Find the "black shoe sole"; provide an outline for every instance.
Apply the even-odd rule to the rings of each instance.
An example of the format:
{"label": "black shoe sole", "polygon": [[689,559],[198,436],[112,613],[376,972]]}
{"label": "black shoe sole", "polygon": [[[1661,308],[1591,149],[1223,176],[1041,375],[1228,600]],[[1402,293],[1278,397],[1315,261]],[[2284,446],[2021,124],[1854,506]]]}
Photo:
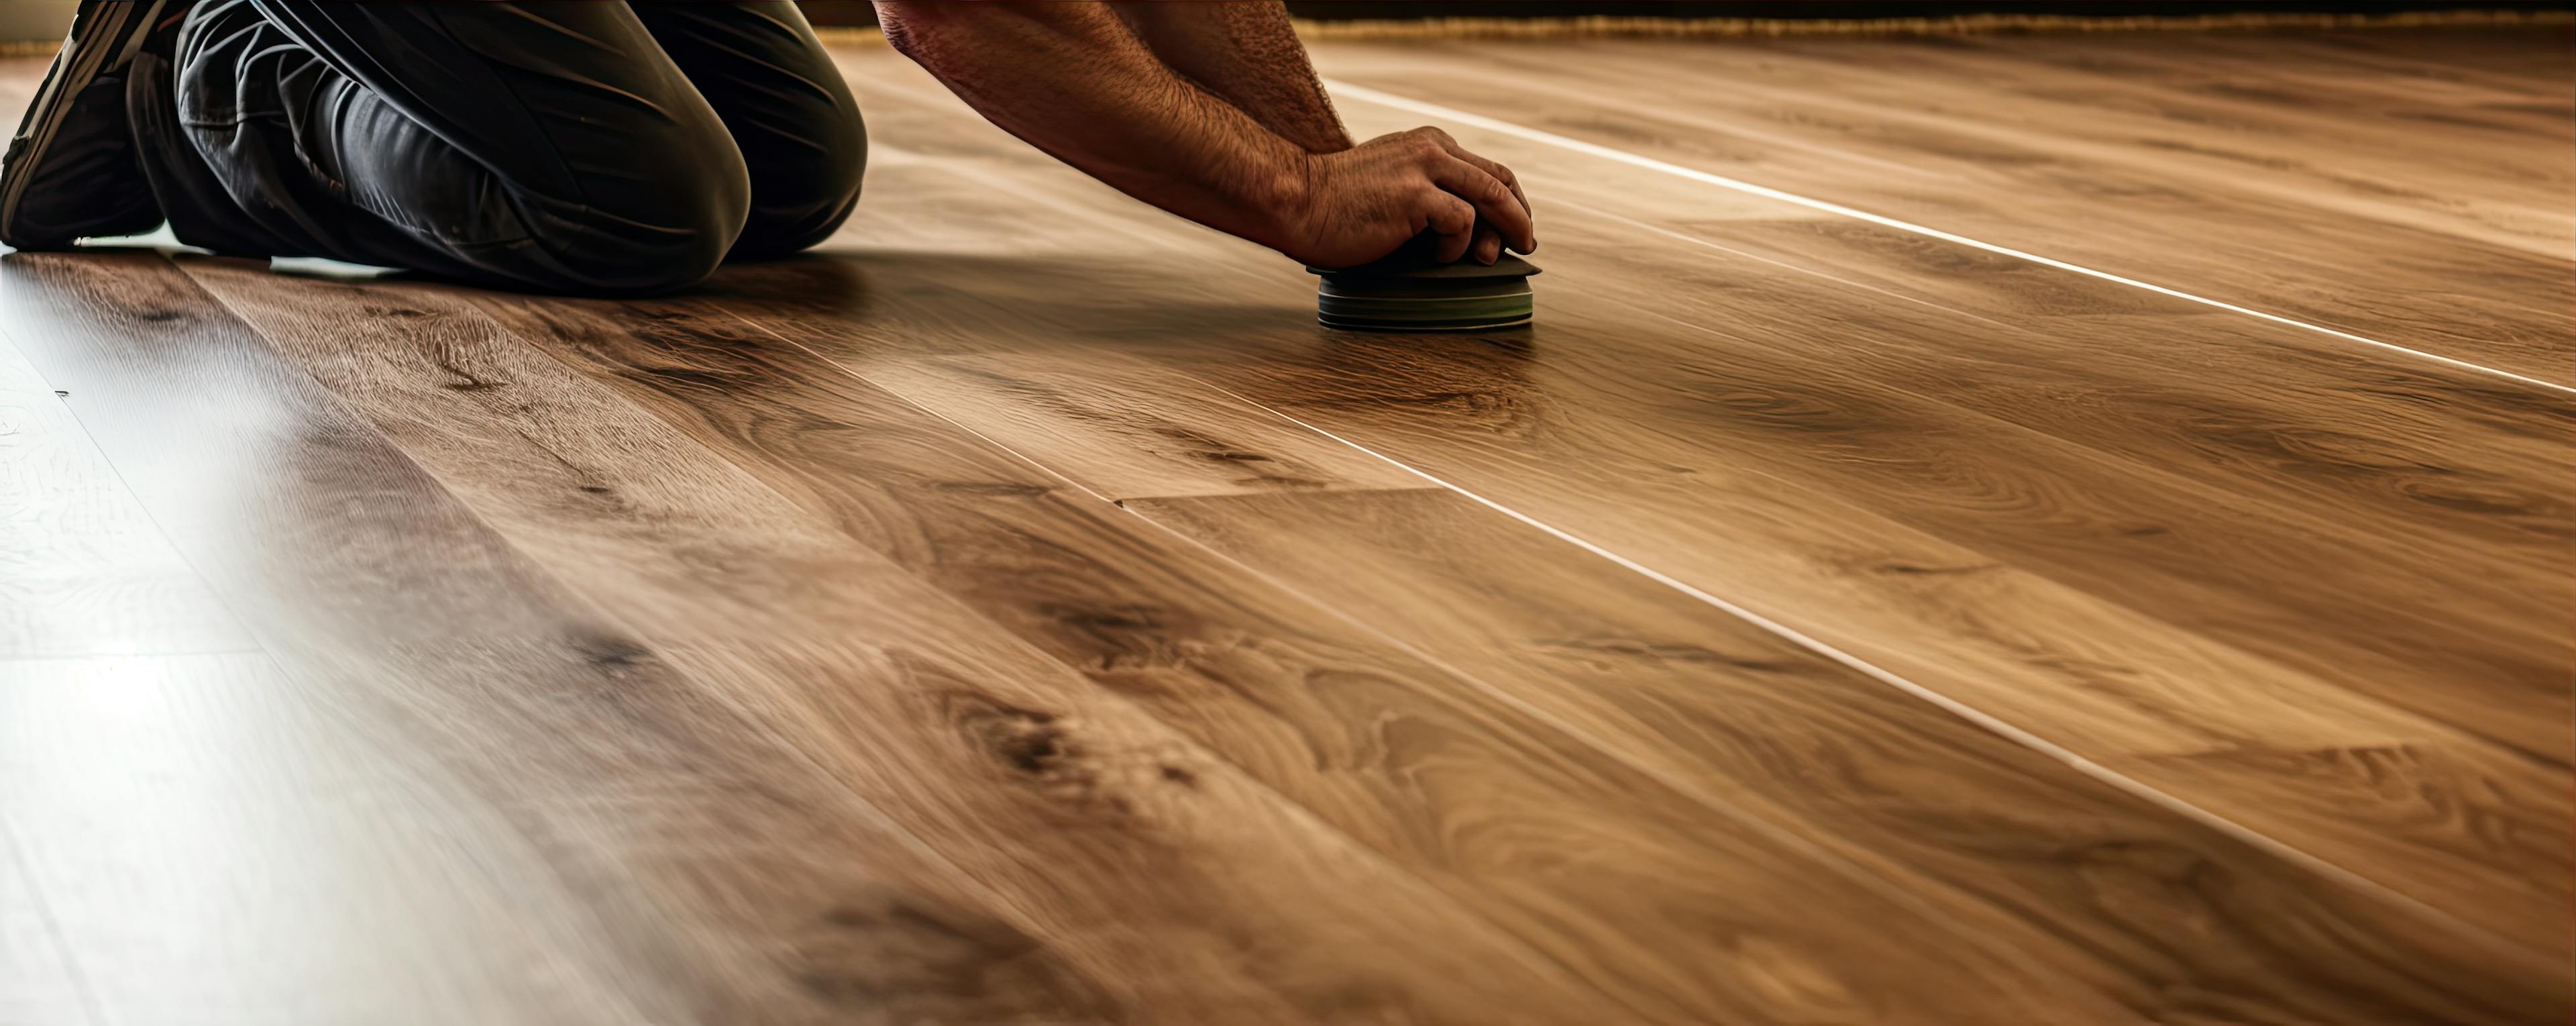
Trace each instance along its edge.
{"label": "black shoe sole", "polygon": [[82,6],[62,51],[45,79],[0,164],[11,173],[0,177],[0,241],[20,238],[20,215],[27,189],[74,105],[73,100],[105,71],[129,66],[155,25],[178,0],[109,0]]}

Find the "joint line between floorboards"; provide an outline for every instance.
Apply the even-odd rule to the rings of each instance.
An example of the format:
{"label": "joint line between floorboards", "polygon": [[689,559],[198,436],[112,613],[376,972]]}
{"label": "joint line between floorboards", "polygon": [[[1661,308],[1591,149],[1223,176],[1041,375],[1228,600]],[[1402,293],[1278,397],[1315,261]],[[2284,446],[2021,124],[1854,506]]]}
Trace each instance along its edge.
{"label": "joint line between floorboards", "polygon": [[1337,80],[1323,80],[1331,93],[1427,116],[1443,118],[1546,145],[1752,195],[1764,197],[1913,234],[1929,237],[2351,342],[2464,371],[2483,374],[2575,397],[2575,387],[2374,339],[2327,326],[2267,312],[1898,219],[1498,119]]}
{"label": "joint line between floorboards", "polygon": [[1278,409],[1211,383],[1211,388],[1420,477],[1433,484],[1740,619],[1793,644],[1935,706],[1992,733],[2061,762],[2080,773],[2246,843],[2304,869],[2440,921],[2504,949],[2527,951],[2522,945],[2396,889],[2101,764],[2017,725],[1869,662],[1824,641],[1597,544]]}
{"label": "joint line between floorboards", "polygon": [[[1419,477],[1433,488],[1452,492],[1771,633],[1791,643],[1933,705],[2009,741],[2041,753],[2085,775],[2312,872],[2453,926],[2501,947],[2523,951],[2521,945],[2377,881],[2093,761],[2065,747],[1968,704],[1896,674],[1770,618],[1276,408],[1193,375],[1193,379],[1213,391]],[[887,393],[1094,498],[1126,510],[1123,501],[1110,498],[1004,444],[895,392]],[[865,373],[731,309],[719,306],[723,312],[753,329],[802,350],[855,379],[885,390]],[[1580,741],[1593,740],[1579,732],[1570,732]],[[1173,529],[1137,514],[1165,531]],[[1430,659],[1432,665],[1449,670],[1445,663]]]}
{"label": "joint line between floorboards", "polygon": [[[1136,518],[1156,530],[1167,533],[1230,564],[1241,566],[1239,562],[1164,524],[1127,507],[1124,499],[1113,499],[1096,491],[1067,475],[985,434],[876,381],[858,369],[719,303],[715,309],[756,330],[804,352],[843,374],[963,433],[979,440],[1043,473],[1062,481],[1079,491]],[[1470,916],[1491,926],[1496,933],[1544,960],[1565,967],[1580,980],[1581,974],[1515,931],[1503,925],[1488,914],[1462,900],[1421,871],[1396,859],[1374,845],[1363,841],[1323,817],[1304,803],[1284,793],[1245,771],[1246,783],[1278,799],[1284,808],[1305,819],[1316,828],[1347,840],[1352,848],[1394,872],[1416,881],[1459,906]],[[1401,650],[1422,658],[1434,668],[1488,691],[1496,691],[1480,681],[1393,638],[1363,624],[1364,630],[1393,644]],[[1338,610],[1249,567],[1244,568],[1257,578],[1270,582],[1289,594],[1347,622],[1358,623]],[[1757,830],[1781,836],[1786,835],[1727,807],[1719,807],[1721,811]],[[1583,734],[1565,728],[1565,733],[1579,742],[1601,747]],[[1440,491],[1436,484],[1416,489],[1369,489],[1373,491]],[[1222,761],[1241,769],[1241,763],[1210,750],[1210,754]],[[1837,865],[1844,865],[1845,861],[1818,850],[1819,855]],[[1151,711],[1140,709],[1143,715],[1161,722],[1161,717]],[[1125,695],[1112,695],[1113,700],[1133,704]],[[1813,845],[1790,838],[1807,850],[1816,851]],[[1246,403],[1253,408],[1273,413],[1256,403]],[[1901,900],[1913,901],[1911,895],[1895,895]],[[1694,793],[1689,790],[1676,788],[1688,798]],[[1313,432],[1311,426],[1285,418]],[[1626,1003],[1625,997],[1613,996],[1613,1000]],[[1552,718],[1542,716],[1540,721],[1553,723]],[[1613,753],[1612,757],[1626,764],[1625,759]],[[1650,777],[1662,781],[1662,776],[1650,773]],[[1333,436],[1315,431],[1328,439]]]}

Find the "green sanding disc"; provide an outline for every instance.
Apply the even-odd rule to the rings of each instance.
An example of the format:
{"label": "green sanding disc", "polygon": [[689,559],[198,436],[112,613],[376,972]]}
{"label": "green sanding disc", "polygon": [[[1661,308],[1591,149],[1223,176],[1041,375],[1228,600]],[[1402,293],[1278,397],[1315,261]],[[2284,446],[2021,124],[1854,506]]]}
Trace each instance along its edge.
{"label": "green sanding disc", "polygon": [[1534,314],[1534,296],[1527,279],[1541,271],[1516,255],[1504,254],[1492,266],[1466,261],[1441,265],[1430,264],[1411,249],[1388,259],[1347,269],[1307,268],[1321,277],[1318,305],[1319,321],[1327,327],[1365,331],[1480,331],[1528,325]]}

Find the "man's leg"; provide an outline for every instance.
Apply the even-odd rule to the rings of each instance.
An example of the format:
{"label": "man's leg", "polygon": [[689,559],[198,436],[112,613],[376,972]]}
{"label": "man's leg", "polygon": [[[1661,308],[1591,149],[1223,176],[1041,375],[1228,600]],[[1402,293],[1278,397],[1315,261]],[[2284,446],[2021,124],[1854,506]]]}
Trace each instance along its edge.
{"label": "man's leg", "polygon": [[740,260],[791,254],[821,241],[839,227],[857,202],[866,158],[866,136],[860,113],[847,85],[795,3],[782,0],[759,2],[652,2],[632,5],[636,15],[723,120],[749,168],[751,213],[731,256]]}
{"label": "man's leg", "polygon": [[149,172],[182,239],[228,251],[315,256],[402,267],[496,285],[579,292],[645,292],[685,286],[702,278],[730,249],[745,223],[751,191],[742,157],[711,107],[623,2],[336,3],[325,0],[206,0],[191,14],[179,41],[170,88],[131,93]]}

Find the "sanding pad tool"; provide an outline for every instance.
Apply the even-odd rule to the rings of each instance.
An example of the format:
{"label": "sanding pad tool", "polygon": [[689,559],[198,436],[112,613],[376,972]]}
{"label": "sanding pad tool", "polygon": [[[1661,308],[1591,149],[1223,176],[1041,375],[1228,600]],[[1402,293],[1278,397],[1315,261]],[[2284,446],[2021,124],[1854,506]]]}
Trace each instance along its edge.
{"label": "sanding pad tool", "polygon": [[1468,261],[1437,265],[1422,258],[1415,250],[1369,264],[1343,269],[1307,268],[1321,277],[1318,301],[1319,321],[1327,327],[1360,331],[1481,331],[1529,325],[1534,313],[1534,298],[1528,279],[1541,271],[1522,258],[1506,253],[1490,266]]}

